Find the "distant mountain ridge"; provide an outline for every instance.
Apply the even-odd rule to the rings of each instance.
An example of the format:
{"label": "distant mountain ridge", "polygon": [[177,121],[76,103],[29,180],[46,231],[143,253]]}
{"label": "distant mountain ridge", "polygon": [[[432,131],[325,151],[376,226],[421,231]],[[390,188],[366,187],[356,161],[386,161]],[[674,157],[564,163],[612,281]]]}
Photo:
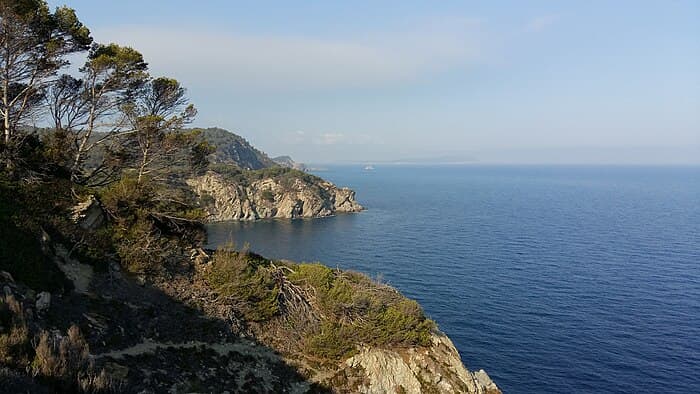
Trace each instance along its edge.
{"label": "distant mountain ridge", "polygon": [[305,171],[308,169],[304,163],[300,163],[295,161],[288,155],[279,156],[272,159],[275,163],[283,167],[296,169],[298,170]]}

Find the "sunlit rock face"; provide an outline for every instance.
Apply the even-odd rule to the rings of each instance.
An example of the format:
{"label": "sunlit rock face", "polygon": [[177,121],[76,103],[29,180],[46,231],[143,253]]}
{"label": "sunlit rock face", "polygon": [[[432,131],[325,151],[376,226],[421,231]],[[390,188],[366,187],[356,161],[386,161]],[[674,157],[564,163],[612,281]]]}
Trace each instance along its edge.
{"label": "sunlit rock face", "polygon": [[355,192],[347,188],[339,188],[327,181],[319,180],[310,183],[304,180],[292,177],[283,179],[265,178],[246,184],[237,183],[220,174],[209,172],[201,176],[186,181],[199,196],[203,207],[209,213],[209,221],[246,220],[253,220],[269,218],[305,218],[330,216],[337,213],[360,212],[363,208],[355,199]]}

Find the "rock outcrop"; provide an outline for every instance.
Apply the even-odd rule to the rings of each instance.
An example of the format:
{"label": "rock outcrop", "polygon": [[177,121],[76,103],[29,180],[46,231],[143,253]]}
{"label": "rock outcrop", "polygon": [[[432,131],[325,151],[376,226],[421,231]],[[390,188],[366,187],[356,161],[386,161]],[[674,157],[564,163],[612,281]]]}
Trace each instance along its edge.
{"label": "rock outcrop", "polygon": [[391,350],[376,348],[365,348],[361,352],[346,360],[338,372],[330,381],[339,381],[356,382],[353,389],[360,393],[374,394],[385,393],[421,393],[425,392],[454,393],[499,394],[500,390],[491,380],[485,371],[470,372],[464,366],[456,349],[449,338],[440,332],[435,332],[432,337],[432,346],[425,348],[413,348],[398,350]]}
{"label": "rock outcrop", "polygon": [[210,221],[244,220],[254,220],[268,218],[303,218],[331,216],[337,213],[360,212],[363,208],[355,199],[355,192],[347,188],[338,188],[333,184],[318,178],[311,182],[301,178],[290,176],[281,179],[273,177],[247,182],[236,182],[221,174],[210,171],[201,176],[189,179],[187,182],[199,196],[204,209],[208,211]]}

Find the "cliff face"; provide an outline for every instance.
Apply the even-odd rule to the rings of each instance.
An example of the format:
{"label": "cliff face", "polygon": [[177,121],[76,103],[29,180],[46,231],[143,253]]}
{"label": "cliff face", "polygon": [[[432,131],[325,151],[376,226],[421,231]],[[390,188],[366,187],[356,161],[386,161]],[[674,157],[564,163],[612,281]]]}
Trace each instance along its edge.
{"label": "cliff face", "polygon": [[463,364],[456,349],[449,338],[440,332],[435,332],[431,338],[431,347],[394,350],[366,348],[343,363],[334,378],[341,376],[349,382],[355,381],[354,388],[359,393],[393,393],[397,392],[414,393],[458,393],[497,394],[501,392],[485,371],[481,370],[474,372],[467,370]]}
{"label": "cliff face", "polygon": [[311,181],[292,176],[283,178],[269,177],[249,182],[243,182],[230,179],[224,175],[210,171],[203,175],[186,181],[199,196],[203,206],[208,213],[211,221],[242,220],[254,220],[268,218],[304,218],[329,216],[336,213],[359,212],[364,208],[355,201],[355,192],[347,188],[339,188],[331,183],[318,178]]}

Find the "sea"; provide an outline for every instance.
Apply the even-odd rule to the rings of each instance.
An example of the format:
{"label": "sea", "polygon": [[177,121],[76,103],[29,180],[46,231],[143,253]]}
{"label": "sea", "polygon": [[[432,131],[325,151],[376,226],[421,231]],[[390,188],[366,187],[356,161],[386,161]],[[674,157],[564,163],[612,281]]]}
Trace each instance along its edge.
{"label": "sea", "polygon": [[360,271],[398,288],[403,294],[420,302],[428,316],[452,339],[468,369],[485,369],[505,393],[700,393],[700,167],[593,166],[375,165],[371,172],[360,166],[334,166],[314,173],[357,192],[357,200],[367,208],[364,212],[310,220],[272,220],[249,223],[225,222],[208,226],[210,247],[249,243],[254,251],[269,257],[308,262],[322,262],[330,266]]}

